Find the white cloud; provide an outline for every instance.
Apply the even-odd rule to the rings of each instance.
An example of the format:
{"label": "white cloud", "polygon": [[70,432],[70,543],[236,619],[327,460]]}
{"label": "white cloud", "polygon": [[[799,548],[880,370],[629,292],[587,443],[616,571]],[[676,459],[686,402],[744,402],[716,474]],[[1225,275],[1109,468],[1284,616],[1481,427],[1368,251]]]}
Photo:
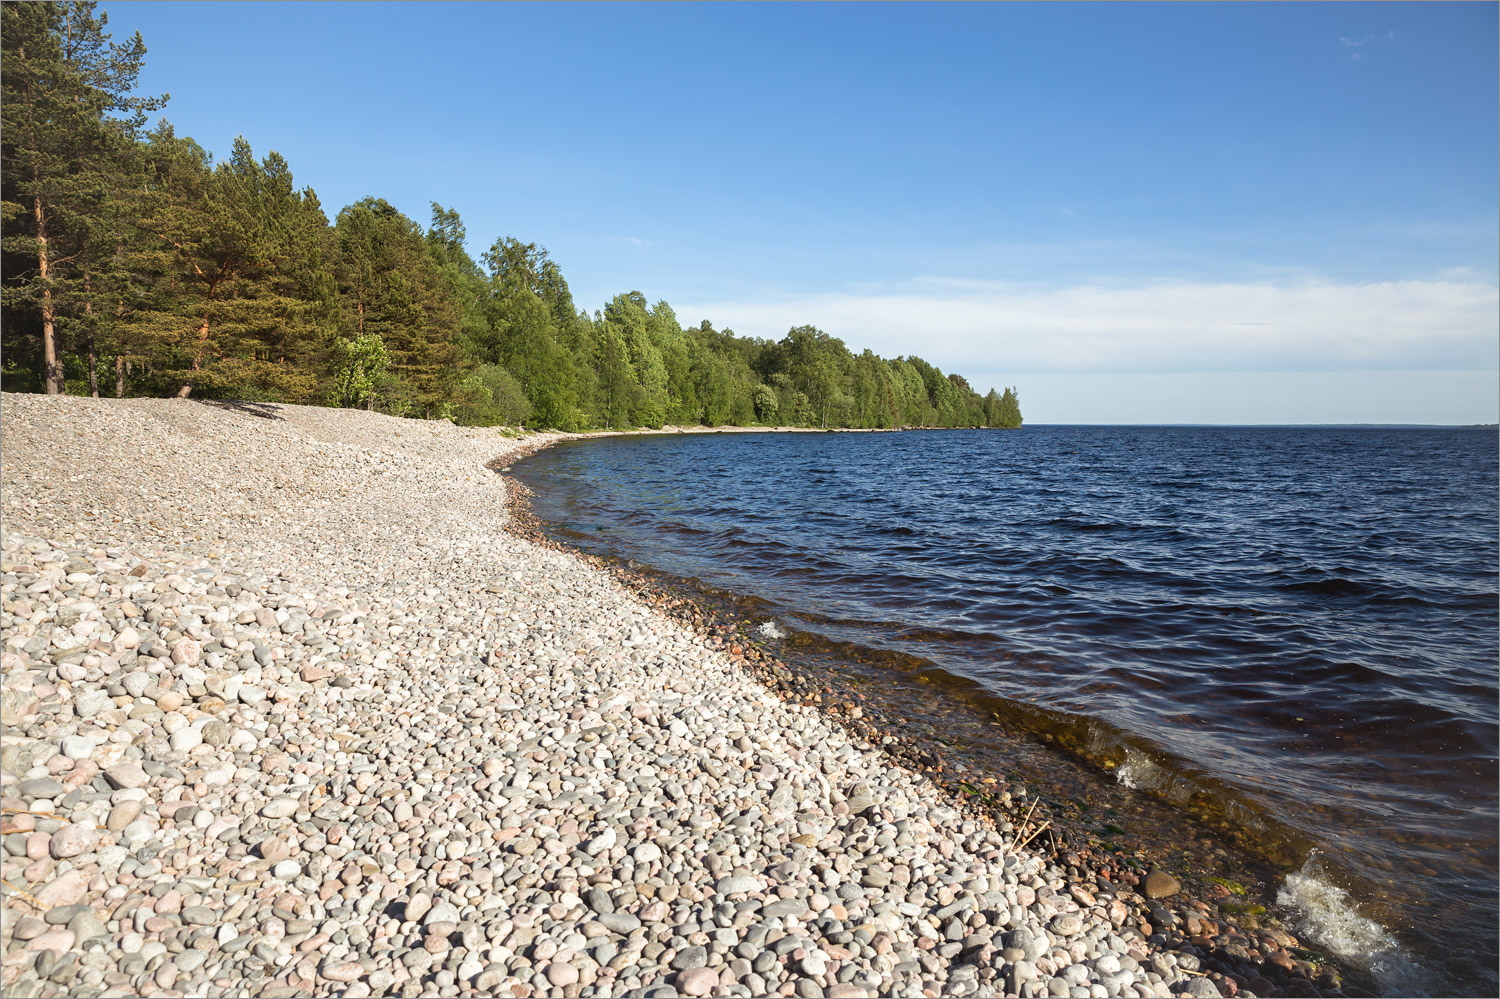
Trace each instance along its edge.
{"label": "white cloud", "polygon": [[[1389,30],[1384,35],[1376,34],[1367,34],[1360,36],[1341,36],[1338,41],[1344,46],[1350,48],[1360,48],[1372,42],[1394,39],[1397,33],[1393,30]],[[1350,59],[1358,60],[1363,57],[1361,53],[1356,52],[1350,55]]]}
{"label": "white cloud", "polygon": [[655,241],[645,239],[633,236],[626,236],[622,237],[612,237],[614,241],[627,243],[639,247],[647,247],[657,245]]}
{"label": "white cloud", "polygon": [[1500,371],[1382,371],[1081,374],[1034,374],[1014,377],[1006,373],[964,372],[976,386],[1017,385],[1024,417],[1028,423],[1140,423],[1315,424],[1344,423],[1493,424],[1500,415]]}
{"label": "white cloud", "polygon": [[812,323],[857,350],[868,347],[883,355],[917,354],[948,370],[1003,373],[1002,380],[1025,373],[1430,370],[1490,371],[1500,365],[1500,293],[1494,285],[1476,281],[1400,281],[1360,284],[1309,282],[1299,284],[1166,282],[1137,287],[1082,286],[1043,290],[980,282],[928,279],[902,287],[859,294],[812,295],[785,299],[688,303],[676,307],[684,322],[707,318],[740,334],[780,339],[791,326]]}

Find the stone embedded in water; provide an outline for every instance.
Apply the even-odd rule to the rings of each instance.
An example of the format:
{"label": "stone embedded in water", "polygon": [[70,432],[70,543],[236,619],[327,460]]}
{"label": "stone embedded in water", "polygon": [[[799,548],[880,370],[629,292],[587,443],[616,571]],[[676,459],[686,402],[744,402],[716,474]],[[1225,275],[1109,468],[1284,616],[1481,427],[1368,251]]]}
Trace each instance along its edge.
{"label": "stone embedded in water", "polygon": [[1161,898],[1170,896],[1180,891],[1181,886],[1178,880],[1170,874],[1160,871],[1155,871],[1147,875],[1142,887],[1143,893],[1147,898]]}

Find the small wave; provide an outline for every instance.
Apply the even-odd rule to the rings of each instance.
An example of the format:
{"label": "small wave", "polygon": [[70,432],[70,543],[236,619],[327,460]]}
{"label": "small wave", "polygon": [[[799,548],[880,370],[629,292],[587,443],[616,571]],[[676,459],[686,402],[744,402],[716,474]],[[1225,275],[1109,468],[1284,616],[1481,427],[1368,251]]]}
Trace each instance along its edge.
{"label": "small wave", "polygon": [[1318,855],[1314,852],[1299,872],[1288,875],[1278,894],[1278,903],[1296,912],[1298,933],[1307,940],[1369,972],[1387,995],[1430,996],[1428,976],[1382,925],[1358,913],[1347,891],[1319,877]]}
{"label": "small wave", "polygon": [[781,628],[778,625],[774,619],[769,619],[756,626],[755,633],[761,637],[767,639],[782,639],[787,637],[787,633]]}
{"label": "small wave", "polygon": [[1160,769],[1147,755],[1127,747],[1124,761],[1118,765],[1114,771],[1115,778],[1119,784],[1131,789],[1149,788],[1154,786]]}
{"label": "small wave", "polygon": [[1280,589],[1294,593],[1341,597],[1358,597],[1376,595],[1380,592],[1369,585],[1347,578],[1326,576],[1319,578],[1293,581],[1281,584]]}

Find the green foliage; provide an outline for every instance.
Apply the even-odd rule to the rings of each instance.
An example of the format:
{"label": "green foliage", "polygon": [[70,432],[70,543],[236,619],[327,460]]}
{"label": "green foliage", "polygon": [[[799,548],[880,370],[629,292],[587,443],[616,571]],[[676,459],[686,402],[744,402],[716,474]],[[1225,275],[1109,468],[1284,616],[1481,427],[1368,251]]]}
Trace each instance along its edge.
{"label": "green foliage", "polygon": [[232,395],[250,386],[299,403],[314,399],[336,317],[320,244],[326,237],[327,221],[313,192],[296,190],[288,163],[275,151],[258,163],[244,138],[236,139],[230,159],[213,166],[207,153],[163,124],[151,136],[146,150],[145,187],[140,197],[139,234],[133,257],[141,289],[135,308],[121,323],[133,352],[150,356],[155,366],[181,381],[177,395],[186,396],[196,388],[210,395]]}
{"label": "green foliage", "polygon": [[340,340],[337,347],[338,367],[334,377],[334,398],[338,406],[347,407],[369,406],[373,404],[376,386],[389,367],[389,355],[380,336],[370,331],[353,340]]}
{"label": "green foliage", "polygon": [[1014,388],[1006,388],[1003,395],[997,395],[992,388],[984,401],[985,425],[990,427],[1011,428],[1019,428],[1022,424],[1022,419],[1017,392]]}
{"label": "green foliage", "polygon": [[457,423],[472,426],[498,426],[521,427],[531,415],[532,408],[519,382],[504,367],[494,364],[482,364],[456,387],[453,402],[453,414]]}
{"label": "green foliage", "polygon": [[3,156],[3,375],[8,389],[100,392],[114,372],[117,393],[199,395],[371,407],[395,415],[453,419],[465,424],[567,429],[660,427],[668,423],[838,427],[1021,426],[1015,389],[979,396],[964,379],[913,357],[883,359],[806,325],[775,341],[741,337],[705,322],[684,329],[671,306],[634,291],[616,296],[591,315],[579,310],[559,266],[539,245],[504,236],[474,260],[459,212],[434,202],[426,230],[383,199],[371,196],[341,209],[331,224],[312,188],[296,188],[288,161],[275,151],[258,160],[242,137],[222,162],[164,121],[143,135],[146,116],[166,101],[131,94],[146,51],[141,38],[112,42],[94,2],[2,2]]}
{"label": "green foliage", "polygon": [[462,225],[455,212],[441,216],[449,236],[429,240],[418,225],[381,198],[366,198],[341,210],[334,225],[331,256],[337,281],[340,328],[353,336],[376,333],[390,352],[390,370],[400,380],[402,397],[415,415],[436,416],[461,378],[465,357],[462,331],[467,328],[462,301],[454,291],[470,274],[461,251],[443,240],[461,237]]}
{"label": "green foliage", "polygon": [[755,387],[753,398],[753,405],[756,416],[762,423],[769,423],[773,421],[779,409],[779,401],[775,392],[765,384],[760,384]]}
{"label": "green foliage", "polygon": [[111,42],[107,18],[93,2],[5,2],[0,8],[0,205],[4,264],[1,297],[7,354],[21,347],[49,392],[64,391],[64,365],[60,353],[70,345],[94,358],[97,342],[110,334],[113,317],[104,307],[124,281],[119,264],[129,207],[123,194],[129,190],[138,129],[167,99],[130,96],[147,50],[138,32],[128,42]]}

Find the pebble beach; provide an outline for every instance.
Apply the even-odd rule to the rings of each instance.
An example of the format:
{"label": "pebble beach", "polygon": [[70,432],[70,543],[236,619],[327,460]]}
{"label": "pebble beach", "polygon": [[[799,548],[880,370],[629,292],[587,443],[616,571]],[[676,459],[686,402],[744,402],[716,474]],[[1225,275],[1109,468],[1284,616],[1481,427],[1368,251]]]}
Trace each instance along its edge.
{"label": "pebble beach", "polygon": [[1250,932],[1229,959],[1194,945],[1165,908],[1177,887],[1165,874],[1131,891],[1073,878],[1025,845],[1026,826],[998,824],[817,709],[780,695],[746,670],[735,650],[651,606],[599,565],[511,530],[506,480],[495,469],[554,440],[348,410],[187,400],[103,400],[4,394],[0,417],[3,608],[3,967],[5,996],[1172,996],[1360,994],[1287,957],[1296,942],[1280,928]]}

